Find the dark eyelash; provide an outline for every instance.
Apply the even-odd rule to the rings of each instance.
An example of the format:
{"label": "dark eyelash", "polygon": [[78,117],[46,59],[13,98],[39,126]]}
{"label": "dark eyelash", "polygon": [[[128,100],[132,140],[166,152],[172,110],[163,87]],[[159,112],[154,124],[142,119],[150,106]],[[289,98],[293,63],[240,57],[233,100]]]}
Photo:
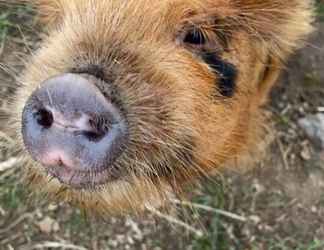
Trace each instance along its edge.
{"label": "dark eyelash", "polygon": [[200,29],[196,28],[192,28],[194,29],[190,29],[186,34],[183,40],[185,44],[186,43],[196,45],[201,45],[206,43],[206,39],[203,33]]}

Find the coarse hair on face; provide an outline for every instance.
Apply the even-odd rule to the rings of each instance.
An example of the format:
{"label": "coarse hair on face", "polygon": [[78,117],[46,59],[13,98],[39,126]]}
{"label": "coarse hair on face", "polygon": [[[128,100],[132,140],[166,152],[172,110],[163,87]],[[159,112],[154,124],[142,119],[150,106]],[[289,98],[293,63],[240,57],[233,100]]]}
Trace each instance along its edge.
{"label": "coarse hair on face", "polygon": [[[12,125],[17,132],[17,140],[27,163],[24,168],[28,182],[36,189],[55,199],[75,204],[90,212],[94,211],[104,215],[141,212],[149,205],[160,206],[168,203],[173,194],[181,194],[183,186],[220,172],[229,162],[237,160],[257,142],[261,118],[260,110],[278,76],[283,64],[290,54],[303,44],[303,39],[312,31],[313,7],[311,1],[305,0],[166,0],[162,1],[142,0],[115,1],[111,0],[32,0],[23,2],[31,2],[37,10],[40,21],[47,25],[46,35],[40,47],[26,64],[26,69],[19,78],[20,85],[15,98]],[[90,74],[102,80],[101,90],[106,93],[114,90],[113,98],[123,112],[129,128],[129,141],[124,153],[114,163],[118,178],[98,186],[74,188],[49,175],[24,149],[23,140],[20,134],[22,113],[25,104],[32,93],[51,77],[69,72]]]}

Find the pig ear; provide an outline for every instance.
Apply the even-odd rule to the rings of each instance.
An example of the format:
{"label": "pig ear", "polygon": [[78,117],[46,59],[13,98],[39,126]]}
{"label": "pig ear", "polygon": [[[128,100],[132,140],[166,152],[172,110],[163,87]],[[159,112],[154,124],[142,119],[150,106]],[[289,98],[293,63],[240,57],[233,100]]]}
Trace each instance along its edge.
{"label": "pig ear", "polygon": [[38,13],[38,16],[41,22],[49,26],[53,26],[57,25],[60,21],[63,14],[63,10],[62,3],[60,0],[31,0],[32,3],[35,7]]}
{"label": "pig ear", "polygon": [[261,41],[265,47],[269,48],[271,52],[284,59],[288,55],[301,45],[301,41],[313,30],[312,23],[314,18],[313,3],[311,0],[233,0],[233,7],[235,10],[232,22],[240,28],[248,32],[252,37]]}
{"label": "pig ear", "polygon": [[277,81],[280,75],[283,66],[282,60],[275,56],[273,56],[269,55],[266,64],[266,66],[260,79],[260,81],[258,85],[258,104],[261,105],[265,105],[268,100],[270,92],[272,88]]}
{"label": "pig ear", "polygon": [[313,3],[308,0],[233,0],[235,11],[235,15],[232,21],[235,27],[248,33],[250,37],[258,42],[263,51],[267,61],[263,76],[260,80],[259,89],[260,104],[264,103],[272,87],[276,81],[288,56],[302,45],[307,35],[313,31],[312,23],[314,18]]}

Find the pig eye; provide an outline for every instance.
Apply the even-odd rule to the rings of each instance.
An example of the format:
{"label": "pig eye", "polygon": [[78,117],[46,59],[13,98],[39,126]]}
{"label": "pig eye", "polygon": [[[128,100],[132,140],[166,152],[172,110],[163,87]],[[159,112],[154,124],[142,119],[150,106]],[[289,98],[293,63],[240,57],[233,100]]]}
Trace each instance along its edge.
{"label": "pig eye", "polygon": [[217,93],[224,97],[230,98],[234,95],[236,88],[236,81],[238,72],[235,66],[221,57],[222,52],[226,50],[228,46],[228,40],[229,38],[220,32],[209,32],[208,37],[207,37],[205,32],[200,27],[195,26],[186,29],[186,32],[181,33],[180,39],[185,48],[200,58],[204,63],[208,65],[212,73],[216,75],[216,89]]}
{"label": "pig eye", "polygon": [[184,37],[183,42],[187,44],[196,45],[204,45],[206,43],[206,39],[201,29],[197,28],[193,28],[189,30],[188,30]]}

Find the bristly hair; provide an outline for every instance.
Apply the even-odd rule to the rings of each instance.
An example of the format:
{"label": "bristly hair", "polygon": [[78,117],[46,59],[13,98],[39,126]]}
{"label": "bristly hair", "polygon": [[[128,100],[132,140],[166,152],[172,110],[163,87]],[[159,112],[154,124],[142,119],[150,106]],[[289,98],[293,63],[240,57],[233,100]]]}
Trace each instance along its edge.
{"label": "bristly hair", "polygon": [[[29,61],[13,111],[12,128],[19,135],[21,126],[20,119],[26,98],[44,81],[50,76],[66,72],[77,62],[79,67],[84,62],[95,65],[101,64],[109,74],[116,69],[116,77],[127,113],[131,136],[129,147],[124,155],[116,163],[117,167],[127,168],[128,179],[106,184],[99,187],[86,190],[74,190],[47,175],[41,166],[35,162],[26,154],[26,179],[35,190],[40,190],[53,199],[74,203],[90,211],[96,211],[104,215],[118,213],[141,212],[148,203],[156,207],[166,204],[173,193],[181,195],[184,184],[219,172],[229,158],[238,158],[245,152],[249,152],[252,144],[256,143],[261,120],[259,106],[278,76],[281,61],[285,61],[288,55],[301,45],[303,40],[312,30],[312,3],[308,0],[169,0],[164,1],[134,0],[121,1],[99,0],[15,0],[17,4],[33,3],[39,14],[40,21],[51,27],[58,26],[60,31],[50,32],[45,45],[38,54]],[[208,52],[219,53],[219,57],[235,67],[235,91],[226,99],[211,98],[215,85],[217,67],[212,73],[199,57],[173,42],[176,31],[175,27],[183,27],[184,23],[198,26],[211,44]],[[139,28],[134,32],[134,21],[138,21]],[[21,135],[17,139],[23,148]],[[164,12],[158,12],[159,3]],[[0,0],[0,3],[9,3],[5,0]],[[106,72],[101,72],[101,79]],[[171,30],[174,34],[167,34]]]}

